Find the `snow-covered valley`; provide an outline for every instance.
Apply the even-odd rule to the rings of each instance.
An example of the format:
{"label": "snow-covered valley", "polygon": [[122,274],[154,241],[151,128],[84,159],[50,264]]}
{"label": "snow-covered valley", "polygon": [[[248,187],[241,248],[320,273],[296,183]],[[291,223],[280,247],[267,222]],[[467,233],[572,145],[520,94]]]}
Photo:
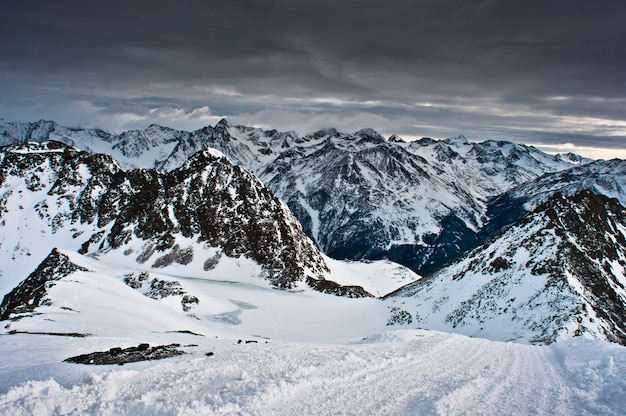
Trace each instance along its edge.
{"label": "snow-covered valley", "polygon": [[[0,414],[12,415],[83,414],[116,415],[232,414],[285,415],[376,414],[399,415],[432,414],[454,415],[461,414],[622,414],[626,400],[626,348],[619,345],[584,337],[572,337],[547,347],[499,342],[428,330],[386,327],[382,301],[375,299],[351,299],[306,290],[299,292],[272,289],[267,285],[175,278],[209,304],[201,316],[189,317],[174,303],[142,296],[111,276],[111,267],[87,272],[75,272],[49,289],[50,305],[39,308],[42,314],[9,323],[14,331],[0,335]],[[125,348],[143,343],[152,345],[177,344],[185,354],[161,360],[114,365],[89,365],[64,362],[68,357],[119,347]],[[79,264],[93,268],[98,263],[74,257]],[[88,331],[84,337],[66,335]]]}

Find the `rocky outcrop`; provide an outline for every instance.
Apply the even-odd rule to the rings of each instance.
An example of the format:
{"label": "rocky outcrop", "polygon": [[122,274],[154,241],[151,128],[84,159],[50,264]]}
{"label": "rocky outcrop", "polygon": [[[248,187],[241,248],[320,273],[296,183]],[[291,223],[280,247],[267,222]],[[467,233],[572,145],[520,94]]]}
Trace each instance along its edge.
{"label": "rocky outcrop", "polygon": [[0,321],[7,320],[18,320],[24,317],[32,315],[37,307],[49,304],[48,291],[56,282],[78,270],[86,271],[88,270],[71,262],[68,257],[57,250],[53,249],[49,256],[38,266],[36,270],[4,297],[0,307]]}
{"label": "rocky outcrop", "polygon": [[[207,247],[217,248],[226,256],[235,258],[242,256],[255,261],[262,267],[264,276],[276,287],[291,288],[308,278],[323,279],[328,269],[318,250],[303,232],[301,226],[285,205],[253,175],[231,163],[217,151],[209,150],[198,152],[179,168],[165,174],[149,169],[124,170],[109,156],[82,152],[59,143],[45,143],[41,145],[12,146],[4,148],[0,160],[0,213],[3,219],[25,209],[23,199],[28,193],[35,202],[32,208],[39,215],[27,225],[40,224],[42,232],[59,235],[70,230],[77,230],[71,237],[82,254],[96,255],[114,250],[123,251],[126,256],[151,268],[162,268],[174,264],[185,265],[204,255]],[[45,240],[48,245],[56,242]],[[4,221],[3,227],[11,226]]]}

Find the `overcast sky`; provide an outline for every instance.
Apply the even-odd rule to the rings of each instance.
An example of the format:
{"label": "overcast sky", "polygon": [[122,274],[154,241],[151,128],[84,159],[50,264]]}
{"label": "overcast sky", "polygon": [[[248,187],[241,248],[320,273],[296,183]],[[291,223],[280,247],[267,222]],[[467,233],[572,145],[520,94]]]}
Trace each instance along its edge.
{"label": "overcast sky", "polygon": [[463,134],[471,140],[504,139],[543,145],[543,150],[573,150],[589,155],[626,158],[626,0],[492,0],[480,1],[408,0],[245,0],[108,1],[20,0],[2,4],[0,31],[0,117],[12,121],[51,119],[65,125],[102,128],[113,131],[147,127],[151,122],[190,131],[216,122],[224,116],[233,123],[305,133],[330,126],[349,133],[370,126],[385,135],[397,134],[408,139],[422,137],[444,138]]}

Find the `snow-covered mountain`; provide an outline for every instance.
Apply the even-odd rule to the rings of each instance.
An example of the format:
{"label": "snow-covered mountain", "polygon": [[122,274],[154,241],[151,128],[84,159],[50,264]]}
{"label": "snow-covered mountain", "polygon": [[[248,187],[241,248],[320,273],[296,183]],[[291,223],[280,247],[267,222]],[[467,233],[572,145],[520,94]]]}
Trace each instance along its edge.
{"label": "snow-covered mountain", "polygon": [[301,222],[308,235],[312,236],[325,253],[338,258],[389,258],[422,273],[433,271],[480,241],[480,232],[487,220],[487,207],[491,198],[517,185],[546,172],[556,172],[589,160],[547,155],[531,147],[505,142],[470,143],[462,137],[439,142],[427,139],[405,144],[397,138],[386,140],[373,130],[366,129],[352,134],[343,134],[333,130],[319,132],[304,137],[306,145],[291,146],[291,150],[284,152],[259,174],[260,178],[286,202]]}
{"label": "snow-covered mountain", "polygon": [[[370,129],[347,135],[330,129],[305,136],[231,125],[225,122],[190,133],[158,127],[114,135],[96,130],[68,129],[46,122],[23,125],[0,122],[2,141],[19,144],[0,149],[0,295],[0,414],[510,414],[622,414],[626,403],[626,291],[626,214],[623,205],[596,192],[619,197],[624,187],[619,161],[589,163],[572,155],[553,158],[531,148],[504,142],[469,143],[462,138],[408,143],[397,137],[386,140]],[[334,261],[320,252],[285,205],[258,178],[281,193],[320,246],[342,251],[351,257],[394,255],[425,269],[494,233],[498,235],[426,279],[392,262]],[[253,167],[256,176],[227,160]],[[48,138],[71,142],[88,153]]]}
{"label": "snow-covered mountain", "polygon": [[124,169],[143,168],[153,168],[163,172],[168,172],[177,168],[198,151],[212,148],[220,150],[234,162],[249,170],[256,171],[266,164],[271,157],[273,147],[279,148],[285,140],[290,141],[298,138],[296,133],[282,133],[275,130],[268,131],[244,126],[232,126],[224,119],[214,126],[210,126],[191,132],[177,130],[153,124],[142,130],[131,130],[116,134],[97,129],[68,128],[51,121],[42,120],[31,123],[7,122],[0,118],[0,146],[15,144],[38,143],[49,141],[58,141],[88,152],[109,154],[117,160]]}
{"label": "snow-covered mountain", "polygon": [[[265,277],[276,288],[294,288],[305,283],[320,290],[352,296],[369,296],[368,292],[352,283],[345,286],[329,280],[332,272],[323,256],[303,232],[301,226],[286,206],[253,175],[231,163],[215,149],[198,152],[178,168],[165,174],[149,169],[123,170],[111,156],[80,151],[58,142],[46,142],[39,144],[6,146],[0,154],[0,212],[2,235],[0,242],[0,277],[2,293],[6,293],[33,270],[33,262],[42,261],[54,247],[70,250],[132,268],[169,271],[176,273],[226,279],[229,273],[223,270],[238,264],[240,273]],[[369,286],[377,290],[393,290],[393,285],[375,282]],[[410,281],[419,277],[408,272],[399,274]],[[345,281],[346,272],[339,279]],[[331,264],[333,271],[339,266]]]}
{"label": "snow-covered mountain", "polygon": [[234,163],[252,171],[289,206],[303,226],[304,230],[325,253],[335,258],[389,258],[422,273],[430,272],[481,242],[481,229],[489,221],[488,212],[489,201],[504,192],[546,173],[559,172],[590,161],[571,154],[551,156],[527,146],[506,142],[469,143],[463,136],[442,141],[426,139],[408,143],[395,135],[387,141],[372,129],[364,129],[352,134],[341,133],[333,129],[323,130],[301,137],[294,133],[231,125],[224,119],[213,127],[209,126],[193,132],[184,132],[153,125],[144,130],[113,135],[97,130],[80,130],[63,128],[52,122],[22,123],[5,123],[0,126],[0,136],[5,143],[54,139],[69,143],[84,150],[110,153],[125,167],[155,168],[162,172],[174,170],[197,151],[209,148],[219,149]]}
{"label": "snow-covered mountain", "polygon": [[626,209],[618,201],[585,190],[569,198],[557,193],[521,220],[487,243],[469,252],[431,276],[409,285],[389,296],[391,314],[390,323],[403,323],[418,327],[448,331],[497,340],[548,344],[560,339],[577,335],[606,339],[626,346]]}
{"label": "snow-covered mountain", "polygon": [[489,219],[481,231],[481,239],[488,239],[519,219],[558,192],[567,196],[571,196],[584,190],[588,190],[598,194],[617,199],[622,205],[626,207],[626,160],[614,159],[609,161],[598,160],[558,172],[548,173],[515,187],[508,191],[490,200],[487,211]]}
{"label": "snow-covered mountain", "polygon": [[[12,319],[1,323],[0,342],[0,415],[110,414],[127,415],[181,414],[320,415],[351,414],[481,414],[622,415],[626,400],[626,349],[616,344],[581,337],[571,338],[547,347],[497,342],[435,331],[386,327],[381,300],[370,298],[350,299],[311,291],[297,292],[271,289],[256,285],[177,277],[179,284],[198,295],[199,302],[193,309],[196,318],[191,318],[180,308],[180,294],[158,299],[116,277],[120,271],[74,252],[56,250],[28,280],[46,282],[42,291],[23,291],[25,304],[42,293],[41,304],[31,312],[27,307],[10,314]],[[150,272],[151,277],[140,282],[167,278],[157,272]]]}

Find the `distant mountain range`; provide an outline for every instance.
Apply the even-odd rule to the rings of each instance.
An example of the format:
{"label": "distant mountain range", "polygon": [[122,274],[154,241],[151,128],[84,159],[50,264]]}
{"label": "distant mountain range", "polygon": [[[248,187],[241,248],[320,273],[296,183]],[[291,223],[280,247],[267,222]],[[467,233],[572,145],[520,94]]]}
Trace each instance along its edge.
{"label": "distant mountain range", "polygon": [[[441,141],[426,139],[408,143],[395,135],[387,140],[369,128],[347,135],[330,128],[300,137],[297,133],[231,125],[224,119],[213,127],[209,126],[193,132],[180,131],[154,125],[145,129],[113,134],[99,130],[69,129],[48,121],[0,124],[0,144],[57,140],[90,152],[111,154],[125,168],[153,168],[165,173],[177,168],[195,152],[209,148],[218,149],[234,163],[255,173],[291,210],[301,223],[305,232],[323,252],[334,258],[361,259],[387,258],[405,265],[422,274],[433,272],[462,252],[476,246],[519,218],[527,211],[514,189],[525,184],[530,190],[535,188],[530,182],[543,176],[563,172],[576,167],[573,177],[585,177],[586,169],[598,171],[597,163],[573,154],[549,155],[531,147],[504,141],[468,142],[463,136]],[[623,171],[615,166],[617,186],[609,190],[599,181],[596,190],[611,196],[625,199]],[[506,192],[515,202],[513,211],[501,197]],[[603,177],[612,178],[615,172],[604,170]],[[590,185],[574,179],[581,189]]]}
{"label": "distant mountain range", "polygon": [[[102,263],[130,269],[115,276],[131,288],[158,299],[178,295],[182,310],[193,311],[195,295],[177,282],[149,275],[156,270],[171,275],[219,278],[240,273],[234,280],[262,278],[271,286],[288,290],[315,290],[351,297],[381,296],[408,284],[384,300],[388,307],[389,323],[458,332],[495,339],[549,344],[565,335],[584,334],[626,344],[624,278],[626,255],[624,209],[626,202],[626,160],[595,161],[571,154],[551,156],[532,147],[504,141],[468,142],[463,136],[445,140],[423,139],[409,143],[394,135],[387,140],[369,128],[349,135],[330,129],[305,135],[231,125],[226,120],[190,133],[153,125],[146,129],[113,134],[101,130],[71,129],[49,122],[0,124],[0,216],[0,284],[4,297],[1,319],[13,319],[46,294],[32,288],[55,280],[60,270],[80,266],[84,260],[71,261],[72,252],[96,258]],[[391,263],[368,264],[377,259],[390,259],[429,277],[423,278]],[[364,260],[340,266],[326,255],[338,259]],[[44,262],[38,269],[31,259]]]}

